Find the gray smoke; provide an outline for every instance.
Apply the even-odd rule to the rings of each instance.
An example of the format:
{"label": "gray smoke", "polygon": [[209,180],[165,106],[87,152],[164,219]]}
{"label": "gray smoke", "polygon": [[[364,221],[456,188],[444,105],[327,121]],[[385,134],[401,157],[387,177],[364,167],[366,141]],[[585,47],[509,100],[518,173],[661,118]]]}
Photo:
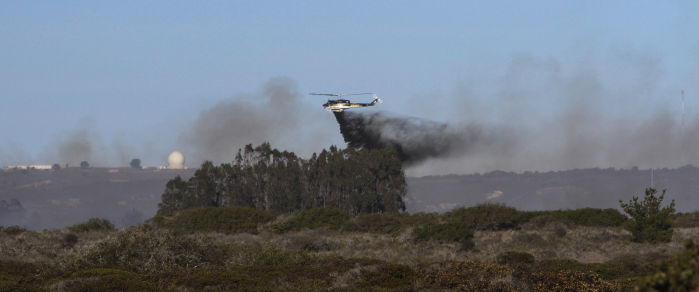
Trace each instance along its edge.
{"label": "gray smoke", "polygon": [[[463,89],[453,98],[458,101],[449,110],[452,116],[463,122],[477,121],[500,132],[511,133],[510,140],[497,139],[475,151],[463,152],[461,156],[429,160],[411,169],[408,173],[413,175],[482,172],[500,169],[511,171],[538,170],[542,171],[597,167],[646,168],[677,167],[688,164],[699,165],[699,121],[688,110],[685,128],[681,127],[679,111],[680,88],[671,91],[662,89],[664,73],[662,60],[652,54],[630,50],[613,52],[601,66],[589,60],[584,64],[565,65],[553,58],[540,59],[527,55],[514,55],[507,71],[499,81],[500,86],[491,92]],[[499,150],[490,147],[499,146]]]}
{"label": "gray smoke", "polygon": [[180,135],[180,141],[191,158],[189,165],[197,165],[206,159],[216,162],[231,162],[238,150],[248,143],[257,144],[267,141],[274,143],[290,136],[297,136],[305,129],[297,127],[302,119],[300,111],[300,96],[295,82],[288,78],[279,77],[272,79],[265,84],[259,93],[236,96],[232,99],[220,102],[214,106],[199,113],[197,119]]}
{"label": "gray smoke", "polygon": [[92,161],[94,156],[93,155],[95,150],[93,144],[90,130],[86,128],[84,129],[80,129],[70,134],[59,142],[57,149],[59,159],[72,165],[78,165],[82,161]]}

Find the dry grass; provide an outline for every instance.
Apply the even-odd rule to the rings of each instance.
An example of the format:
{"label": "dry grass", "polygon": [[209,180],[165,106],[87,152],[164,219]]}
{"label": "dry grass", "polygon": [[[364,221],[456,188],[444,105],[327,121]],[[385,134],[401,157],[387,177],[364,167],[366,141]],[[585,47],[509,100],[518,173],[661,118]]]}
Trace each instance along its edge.
{"label": "dry grass", "polygon": [[[138,272],[154,273],[168,267],[196,267],[220,260],[226,260],[214,265],[230,268],[238,266],[279,266],[278,260],[288,267],[295,267],[301,263],[335,259],[351,262],[348,267],[332,272],[327,279],[332,287],[344,289],[368,279],[380,282],[381,275],[389,273],[374,269],[389,269],[390,273],[402,271],[424,275],[431,273],[430,267],[455,263],[443,276],[438,268],[433,276],[438,278],[447,275],[455,279],[480,277],[477,270],[484,266],[501,271],[496,278],[483,276],[483,285],[496,283],[514,291],[526,285],[516,266],[512,266],[513,271],[497,263],[497,256],[509,251],[531,254],[539,264],[545,260],[570,259],[582,263],[630,263],[647,261],[670,256],[683,250],[683,241],[687,239],[699,240],[699,228],[675,228],[672,242],[656,244],[634,243],[628,240],[629,232],[617,227],[582,227],[553,222],[534,226],[525,225],[521,230],[480,231],[474,232],[475,249],[463,250],[460,242],[417,241],[410,227],[391,233],[343,232],[324,228],[278,233],[269,227],[279,223],[278,220],[262,226],[256,234],[244,233],[229,234],[214,232],[175,232],[148,224],[123,230],[72,232],[68,229],[37,232],[0,233],[0,260],[56,265],[60,270],[76,270],[109,267],[126,270],[130,267]],[[572,271],[568,274],[548,270],[532,271],[530,275],[547,279],[584,279],[598,277],[585,271]],[[71,233],[78,237],[74,244],[66,240]],[[623,276],[617,281],[635,281],[630,276]],[[119,254],[125,247],[136,254]],[[213,254],[215,247],[221,248],[218,254]],[[450,287],[432,286],[437,289]]]}
{"label": "dry grass", "polygon": [[[61,230],[47,230],[39,232],[27,231],[14,235],[0,234],[0,260],[10,260],[24,262],[34,263],[51,261],[59,257],[71,256],[80,250],[107,236],[116,231],[91,231],[78,233],[74,233],[65,228]],[[77,241],[73,244],[66,243],[66,237],[70,234],[77,236]]]}
{"label": "dry grass", "polygon": [[[630,256],[641,257],[649,255],[670,255],[680,252],[683,248],[683,241],[687,239],[699,240],[699,228],[676,228],[672,242],[657,244],[634,243],[627,240],[629,232],[620,228],[606,227],[584,227],[566,226],[565,234],[550,226],[536,230],[529,229],[496,231],[477,231],[474,236],[475,250],[461,252],[459,243],[441,243],[432,241],[420,242],[415,241],[410,228],[397,233],[389,234],[350,232],[341,232],[323,229],[305,230],[280,234],[264,230],[258,234],[241,233],[237,234],[205,233],[197,233],[186,235],[190,237],[206,236],[208,240],[218,243],[226,243],[239,245],[258,244],[270,245],[285,249],[306,251],[312,254],[321,255],[339,256],[347,258],[370,258],[417,267],[421,265],[446,261],[476,261],[488,263],[494,263],[498,254],[509,251],[525,252],[533,255],[537,260],[561,258],[573,259],[582,263],[602,263],[618,258]],[[51,261],[57,258],[74,256],[81,250],[90,247],[117,231],[94,231],[77,234],[78,239],[74,246],[65,246],[65,237],[70,231],[64,229],[38,232],[27,231],[14,235],[0,234],[0,259],[34,263]]]}

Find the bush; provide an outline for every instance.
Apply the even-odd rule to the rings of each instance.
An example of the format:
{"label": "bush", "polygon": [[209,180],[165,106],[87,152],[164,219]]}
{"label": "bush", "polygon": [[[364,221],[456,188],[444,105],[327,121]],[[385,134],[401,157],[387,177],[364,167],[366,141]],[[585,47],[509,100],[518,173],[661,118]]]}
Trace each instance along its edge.
{"label": "bush", "polygon": [[535,260],[534,256],[528,253],[524,252],[508,251],[509,252],[502,253],[497,256],[496,261],[498,264],[514,266],[521,265],[527,265],[534,264]]}
{"label": "bush", "polygon": [[660,291],[696,291],[699,287],[699,247],[692,240],[685,242],[685,251],[677,255],[672,259],[661,264],[655,274],[642,278],[638,288],[643,291],[647,290]]}
{"label": "bush", "polygon": [[453,222],[461,222],[467,225],[470,229],[479,230],[498,230],[518,228],[520,224],[525,222],[529,219],[522,212],[518,211],[514,208],[498,204],[483,204],[472,207],[457,209],[444,214],[445,220]]}
{"label": "bush", "polygon": [[94,245],[89,246],[81,250],[77,257],[70,259],[65,265],[76,270],[98,268],[113,268],[127,270],[135,272],[153,272],[170,271],[178,268],[191,267],[204,264],[222,264],[230,255],[230,250],[223,246],[212,243],[203,238],[196,239],[176,234],[169,231],[146,231],[136,228],[131,228],[108,236]]}
{"label": "bush", "polygon": [[445,262],[433,266],[423,271],[423,277],[426,290],[445,291],[529,291],[526,279],[519,279],[515,274],[514,269],[503,265],[486,264],[474,262]]}
{"label": "bush", "polygon": [[621,283],[624,287],[629,288],[633,286],[633,283],[638,276],[646,275],[655,270],[654,263],[660,256],[651,254],[646,256],[631,255],[619,257],[603,263],[594,263],[584,264],[572,259],[547,259],[536,262],[535,270],[542,272],[575,271],[588,273],[593,271],[606,280],[614,280]]}
{"label": "bush", "polygon": [[470,228],[469,224],[458,222],[447,222],[449,223],[437,224],[427,224],[427,225],[415,228],[413,232],[416,240],[420,241],[435,240],[445,242],[460,242],[462,243],[470,241],[473,237],[473,232]]}
{"label": "bush", "polygon": [[399,231],[401,228],[401,221],[397,218],[399,215],[382,213],[384,214],[366,214],[355,217],[352,221],[347,223],[343,228],[343,231],[365,232],[378,233],[393,233]]}
{"label": "bush", "polygon": [[0,226],[0,232],[2,232],[8,235],[17,235],[27,231],[24,227],[22,227],[14,225],[15,226],[11,226],[5,227]]}
{"label": "bush", "polygon": [[656,190],[652,188],[647,188],[645,192],[645,197],[643,201],[639,202],[637,197],[635,197],[627,203],[620,202],[622,208],[631,219],[625,224],[625,228],[632,233],[631,240],[637,242],[649,242],[653,243],[670,241],[672,237],[671,220],[675,211],[674,206],[674,199],[669,206],[661,208],[661,204],[665,196],[665,189],[660,196],[655,196]]}
{"label": "bush", "polygon": [[199,269],[192,269],[184,270],[176,274],[172,282],[176,286],[166,290],[177,291],[175,290],[186,291],[190,288],[194,291],[207,289],[222,291],[235,291],[261,289],[265,287],[273,286],[274,277],[265,277],[266,273],[260,271],[256,274],[253,269],[214,267],[204,267]]}
{"label": "bush", "polygon": [[11,261],[0,261],[0,291],[42,291],[41,284],[41,280],[38,275],[40,270],[39,267],[34,264]]}
{"label": "bush", "polygon": [[607,209],[583,208],[584,209],[565,210],[545,211],[527,212],[529,216],[535,217],[538,216],[549,216],[563,222],[570,223],[581,226],[602,227],[614,227],[621,226],[628,220],[625,216],[617,210],[609,208]]}
{"label": "bush", "polygon": [[288,220],[279,224],[277,224],[272,228],[277,232],[282,233],[292,231],[299,231],[303,229],[312,229],[324,227],[333,230],[339,230],[349,220],[349,216],[337,209],[331,208],[315,208],[297,212]]}
{"label": "bush", "polygon": [[535,272],[530,275],[529,278],[531,285],[531,290],[536,291],[615,291],[615,285],[608,281],[601,278],[600,275],[594,272],[563,270],[557,271],[549,271]]}
{"label": "bush", "polygon": [[289,243],[284,247],[292,249],[308,251],[315,252],[332,250],[338,247],[335,243],[329,240],[327,236],[321,235],[315,231],[308,232],[304,232],[292,235],[285,236]]}
{"label": "bush", "polygon": [[76,232],[100,231],[110,231],[115,230],[115,227],[109,220],[101,218],[91,218],[85,222],[73,225],[67,228],[71,231]]}
{"label": "bush", "polygon": [[62,244],[64,248],[72,248],[78,241],[78,237],[76,234],[72,233],[68,233],[63,236]]}
{"label": "bush", "polygon": [[413,287],[417,279],[417,274],[409,266],[398,264],[384,264],[373,270],[364,270],[362,273],[362,280],[371,286],[375,287],[388,288],[399,291],[412,290]]}
{"label": "bush", "polygon": [[156,291],[155,286],[148,277],[131,272],[117,269],[90,269],[76,272],[72,274],[70,278],[63,283],[62,291],[142,291]]}
{"label": "bush", "polygon": [[699,227],[699,211],[696,212],[680,214],[675,215],[673,219],[673,227]]}
{"label": "bush", "polygon": [[217,232],[231,234],[244,232],[256,234],[258,230],[258,225],[274,220],[274,216],[268,212],[245,207],[204,207],[206,208],[189,209],[177,212],[170,217],[163,217],[159,214],[153,221],[159,226],[175,230],[190,232],[195,232],[199,231],[206,232]]}

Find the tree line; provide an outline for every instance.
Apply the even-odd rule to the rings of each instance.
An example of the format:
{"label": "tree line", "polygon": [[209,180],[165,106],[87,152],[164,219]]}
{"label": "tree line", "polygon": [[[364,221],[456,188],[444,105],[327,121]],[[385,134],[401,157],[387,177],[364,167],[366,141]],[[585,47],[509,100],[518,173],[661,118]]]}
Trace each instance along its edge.
{"label": "tree line", "polygon": [[403,198],[406,193],[406,180],[398,154],[393,148],[372,149],[338,148],[333,146],[307,159],[300,158],[295,153],[272,148],[268,142],[255,147],[250,144],[239,150],[232,163],[224,163],[217,166],[209,161],[204,162],[190,179],[184,181],[179,175],[167,183],[159,208],[158,214],[164,214],[183,209],[210,206],[243,206],[278,213],[282,213],[319,207],[330,207],[339,209],[351,215],[366,213],[398,212],[406,210]]}

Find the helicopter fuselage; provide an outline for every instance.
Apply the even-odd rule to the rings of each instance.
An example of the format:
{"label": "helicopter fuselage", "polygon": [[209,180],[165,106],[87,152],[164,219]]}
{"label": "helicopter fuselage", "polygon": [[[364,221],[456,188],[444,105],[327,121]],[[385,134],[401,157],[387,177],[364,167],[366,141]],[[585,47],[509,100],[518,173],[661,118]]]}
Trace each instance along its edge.
{"label": "helicopter fuselage", "polygon": [[341,112],[347,109],[365,107],[372,106],[377,103],[378,99],[374,99],[371,103],[351,103],[350,100],[341,99],[337,100],[327,100],[329,101],[322,106],[329,111],[336,112]]}

